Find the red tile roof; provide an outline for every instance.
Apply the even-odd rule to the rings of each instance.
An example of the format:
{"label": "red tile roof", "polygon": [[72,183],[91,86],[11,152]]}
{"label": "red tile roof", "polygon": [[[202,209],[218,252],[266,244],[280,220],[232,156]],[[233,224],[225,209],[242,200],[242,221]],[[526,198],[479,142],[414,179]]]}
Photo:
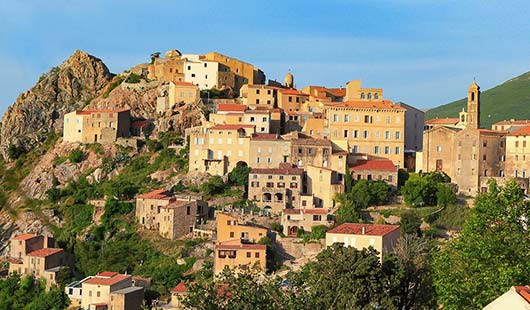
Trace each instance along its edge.
{"label": "red tile roof", "polygon": [[528,286],[514,286],[515,289],[518,294],[528,303],[530,303],[530,287]]}
{"label": "red tile roof", "polygon": [[14,240],[18,240],[23,241],[31,239],[35,237],[37,237],[37,235],[35,234],[23,234],[16,236],[13,238],[12,239]]}
{"label": "red tile roof", "polygon": [[220,124],[212,127],[209,129],[216,130],[236,130],[246,128],[253,128],[254,126],[255,125],[237,124]]}
{"label": "red tile roof", "polygon": [[530,135],[530,126],[528,126],[517,130],[509,134],[511,136],[525,136]]}
{"label": "red tile roof", "polygon": [[85,284],[90,284],[101,285],[110,286],[120,282],[128,279],[132,277],[129,275],[121,274],[117,274],[111,277],[106,277],[97,275],[94,277],[83,282]]}
{"label": "red tile roof", "polygon": [[430,119],[425,121],[424,123],[427,125],[438,125],[449,124],[454,125],[458,123],[459,122],[459,118],[433,118],[435,119]]}
{"label": "red tile roof", "polygon": [[310,96],[307,94],[301,93],[301,92],[295,89],[279,89],[279,93],[280,92],[283,94],[295,95],[304,96]]}
{"label": "red tile roof", "polygon": [[290,175],[302,175],[305,171],[301,168],[299,168],[295,165],[288,163],[280,163],[278,168],[252,168],[250,172],[250,173],[257,174],[269,174]]}
{"label": "red tile roof", "polygon": [[298,214],[302,213],[309,214],[315,214],[326,215],[330,212],[327,211],[327,209],[319,208],[312,208],[310,209],[285,209],[283,210],[284,214]]}
{"label": "red tile roof", "polygon": [[280,139],[279,135],[275,134],[265,133],[256,133],[252,135],[251,139],[254,140],[278,140]]}
{"label": "red tile roof", "polygon": [[333,95],[333,96],[338,97],[345,97],[346,95],[346,88],[342,88],[343,87],[339,88],[327,88],[327,91]]}
{"label": "red tile roof", "polygon": [[392,101],[388,100],[374,101],[367,101],[360,100],[356,101],[350,101],[334,103],[326,103],[325,105],[329,107],[334,107],[357,108],[366,108],[385,109],[402,110],[406,110],[405,108],[395,105]]}
{"label": "red tile roof", "polygon": [[388,234],[396,230],[401,226],[397,225],[393,225],[371,224],[349,223],[344,223],[328,231],[328,233],[342,234],[346,234],[361,235],[363,226],[365,229],[365,235],[383,236]]}
{"label": "red tile roof", "polygon": [[530,124],[530,120],[516,120],[510,119],[512,120],[503,120],[493,124],[494,126],[497,125],[521,125]]}
{"label": "red tile roof", "polygon": [[224,111],[222,112],[235,111],[243,112],[248,108],[244,105],[240,104],[224,103],[219,103],[218,106],[217,111]]}
{"label": "red tile roof", "polygon": [[219,250],[235,250],[242,249],[261,250],[266,250],[266,245],[258,244],[248,244],[242,243],[234,244],[224,243],[220,243],[216,245],[216,249]]}
{"label": "red tile roof", "polygon": [[157,189],[159,190],[154,190],[148,193],[143,194],[137,197],[137,198],[144,199],[151,199],[168,200],[172,199],[172,197],[168,195],[166,190],[162,189]]}
{"label": "red tile roof", "polygon": [[372,160],[359,160],[354,164],[349,167],[350,171],[386,171],[395,172],[398,170],[391,160],[387,159],[376,159]]}
{"label": "red tile roof", "polygon": [[187,288],[184,283],[185,282],[181,282],[170,291],[177,293],[187,293]]}
{"label": "red tile roof", "polygon": [[59,248],[43,248],[29,253],[28,256],[37,257],[47,257],[54,254],[61,252],[63,252],[63,249]]}
{"label": "red tile roof", "polygon": [[118,272],[104,271],[99,273],[98,272],[97,276],[104,277],[111,277],[115,276],[119,274]]}
{"label": "red tile roof", "polygon": [[194,84],[189,82],[172,82],[177,86],[183,86],[194,87],[198,87]]}

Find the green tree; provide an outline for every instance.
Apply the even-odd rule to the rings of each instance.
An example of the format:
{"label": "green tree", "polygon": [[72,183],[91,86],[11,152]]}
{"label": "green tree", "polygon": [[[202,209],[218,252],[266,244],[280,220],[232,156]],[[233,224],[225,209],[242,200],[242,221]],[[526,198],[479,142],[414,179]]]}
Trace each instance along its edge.
{"label": "green tree", "polygon": [[239,186],[245,186],[245,188],[248,184],[248,178],[250,170],[250,168],[245,166],[236,166],[228,175],[228,179],[230,183]]}
{"label": "green tree", "polygon": [[220,176],[213,176],[206,182],[201,185],[201,190],[204,194],[212,196],[212,195],[219,194],[223,192],[226,186],[225,184]]}
{"label": "green tree", "polygon": [[78,148],[74,150],[73,150],[68,157],[69,158],[71,162],[75,163],[79,163],[83,160],[84,156],[84,154],[82,150]]}
{"label": "green tree", "polygon": [[360,218],[360,213],[361,207],[357,204],[353,198],[351,193],[339,193],[335,195],[335,201],[339,203],[339,207],[336,212],[337,218],[338,223],[354,222],[358,222]]}
{"label": "green tree", "polygon": [[498,187],[494,181],[490,181],[488,192],[480,195],[476,198],[474,207],[460,235],[450,241],[434,257],[434,273],[435,285],[439,303],[444,305],[444,309],[480,309],[507,290],[516,283],[530,283],[530,241],[528,237],[528,228],[530,224],[530,203],[524,199],[523,192],[514,180],[509,180],[504,187]]}
{"label": "green tree", "polygon": [[428,178],[418,174],[411,174],[405,184],[401,189],[405,202],[409,206],[415,206],[413,207],[433,205],[436,204],[436,189],[437,184],[432,178]]}
{"label": "green tree", "polygon": [[437,199],[437,205],[443,207],[447,207],[447,206],[456,204],[457,202],[456,194],[453,191],[448,185],[442,183],[438,183],[437,186],[437,191],[436,195]]}
{"label": "green tree", "polygon": [[406,235],[411,235],[420,236],[421,234],[420,225],[421,227],[422,220],[415,212],[408,210],[401,213],[400,229],[403,236]]}

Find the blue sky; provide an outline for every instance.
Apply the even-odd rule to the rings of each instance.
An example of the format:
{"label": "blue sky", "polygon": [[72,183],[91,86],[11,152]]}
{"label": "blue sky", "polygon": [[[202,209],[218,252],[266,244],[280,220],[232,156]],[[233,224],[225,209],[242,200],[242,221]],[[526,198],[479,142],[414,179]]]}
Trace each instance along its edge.
{"label": "blue sky", "polygon": [[57,0],[0,0],[0,66],[3,70],[0,80],[0,114],[13,102],[18,95],[33,85],[42,73],[59,64],[76,49],[84,50],[102,59],[112,72],[120,72],[136,64],[148,61],[151,53],[176,48],[185,53],[202,53],[218,51],[252,63],[264,70],[268,78],[281,80],[289,68],[293,71],[296,86],[314,85],[339,86],[352,79],[361,79],[366,87],[383,87],[386,99],[400,100],[421,108],[429,108],[463,97],[474,76],[483,90],[530,70],[530,42],[528,38],[530,1],[379,0],[365,1],[352,0],[294,1],[290,0],[244,1],[149,1],[93,0],[89,1]]}

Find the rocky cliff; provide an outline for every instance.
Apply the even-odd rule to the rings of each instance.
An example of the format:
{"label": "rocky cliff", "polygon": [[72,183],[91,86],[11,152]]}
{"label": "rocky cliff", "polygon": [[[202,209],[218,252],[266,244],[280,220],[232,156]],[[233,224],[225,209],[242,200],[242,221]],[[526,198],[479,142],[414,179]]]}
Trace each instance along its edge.
{"label": "rocky cliff", "polygon": [[49,132],[62,130],[63,115],[74,110],[83,108],[89,101],[102,93],[113,76],[101,60],[82,51],[76,51],[69,58],[58,67],[53,68],[42,76],[34,87],[20,95],[12,106],[8,108],[2,119],[2,129],[0,135],[0,152],[3,157],[7,159],[7,150],[11,144],[29,150],[44,139]]}

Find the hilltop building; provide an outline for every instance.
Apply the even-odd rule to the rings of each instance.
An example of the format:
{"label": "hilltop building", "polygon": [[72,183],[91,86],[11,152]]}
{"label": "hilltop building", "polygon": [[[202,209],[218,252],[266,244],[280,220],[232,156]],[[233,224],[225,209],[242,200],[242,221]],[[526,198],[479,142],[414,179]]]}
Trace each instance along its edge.
{"label": "hilltop building", "polygon": [[326,246],[328,247],[336,243],[341,243],[345,246],[350,246],[360,250],[364,248],[372,247],[378,251],[381,261],[385,254],[393,252],[398,240],[400,236],[400,227],[396,225],[366,224],[356,223],[344,223],[330,230],[326,234]]}
{"label": "hilltop building", "polygon": [[107,144],[115,142],[118,137],[130,137],[131,117],[129,108],[122,109],[88,110],[71,112],[64,115],[63,134],[63,140],[68,142],[91,143],[98,143]]}
{"label": "hilltop building", "polygon": [[162,237],[172,240],[180,238],[192,233],[196,225],[203,223],[208,218],[209,212],[208,204],[202,200],[193,198],[189,196],[183,197],[172,194],[164,190],[154,190],[154,191],[144,194],[138,196],[136,200],[136,208],[135,212],[137,221],[146,229],[157,230]]}
{"label": "hilltop building", "polygon": [[530,310],[530,286],[512,286],[508,291],[494,300],[483,308],[483,310],[502,310],[506,309],[521,310]]}
{"label": "hilltop building", "polygon": [[266,265],[266,245],[257,244],[263,237],[267,236],[268,229],[260,227],[240,224],[238,218],[224,213],[217,213],[217,239],[215,247],[215,253],[214,272],[216,276],[222,272],[224,268],[244,270],[255,269],[265,273]]}
{"label": "hilltop building", "polygon": [[[429,127],[423,133],[423,150],[416,162],[417,169],[425,172],[440,171],[447,173],[453,183],[457,184],[459,192],[472,195],[487,191],[487,183],[490,178],[502,179],[505,175],[506,131],[497,131],[480,128],[480,88],[474,81],[468,89],[467,104],[467,112],[461,113],[459,121],[455,126],[437,126]],[[462,128],[459,124],[466,124]]]}
{"label": "hilltop building", "polygon": [[9,274],[17,273],[21,276],[32,276],[38,279],[42,279],[46,280],[46,287],[49,288],[56,284],[57,275],[61,268],[68,268],[72,266],[72,261],[63,249],[59,248],[54,248],[54,241],[53,237],[33,234],[22,234],[14,237],[10,240],[9,263]]}

